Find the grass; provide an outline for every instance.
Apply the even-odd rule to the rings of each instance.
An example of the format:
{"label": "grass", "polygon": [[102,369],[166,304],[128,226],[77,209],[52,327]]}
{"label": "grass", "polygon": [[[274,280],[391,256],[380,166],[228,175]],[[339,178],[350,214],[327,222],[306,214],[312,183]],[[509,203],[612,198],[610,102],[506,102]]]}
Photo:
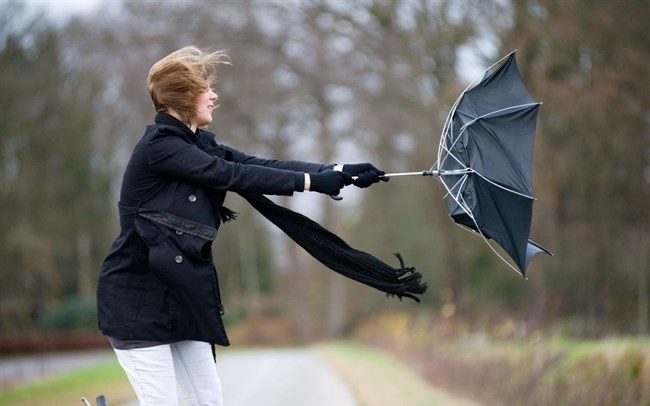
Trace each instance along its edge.
{"label": "grass", "polygon": [[117,404],[127,401],[133,397],[133,393],[126,376],[116,360],[91,367],[82,368],[51,378],[17,387],[0,392],[0,405],[5,406],[35,406],[68,405],[82,405],[80,400],[83,395],[94,402],[96,395],[105,394],[112,404]]}
{"label": "grass", "polygon": [[430,385],[407,365],[386,353],[366,347],[362,345],[349,342],[333,342],[317,346],[318,351],[346,381],[359,401],[361,406],[391,406],[398,405],[421,406],[477,406],[477,403],[456,397],[449,393]]}

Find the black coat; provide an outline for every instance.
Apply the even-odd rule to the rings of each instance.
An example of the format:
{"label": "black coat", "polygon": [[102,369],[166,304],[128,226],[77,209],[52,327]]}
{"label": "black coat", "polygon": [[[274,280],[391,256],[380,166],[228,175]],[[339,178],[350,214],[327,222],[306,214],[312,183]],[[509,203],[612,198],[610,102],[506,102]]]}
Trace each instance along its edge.
{"label": "black coat", "polygon": [[195,134],[173,116],[158,113],[154,125],[150,125],[135,148],[124,174],[119,206],[121,232],[113,244],[101,268],[97,291],[99,327],[103,334],[117,339],[161,341],[194,340],[229,346],[222,319],[223,311],[211,247],[220,223],[219,212],[227,191],[239,191],[278,195],[291,195],[294,191],[303,189],[304,172],[317,172],[331,166],[307,162],[268,160],[247,155],[233,148],[216,144],[213,134],[199,129]]}

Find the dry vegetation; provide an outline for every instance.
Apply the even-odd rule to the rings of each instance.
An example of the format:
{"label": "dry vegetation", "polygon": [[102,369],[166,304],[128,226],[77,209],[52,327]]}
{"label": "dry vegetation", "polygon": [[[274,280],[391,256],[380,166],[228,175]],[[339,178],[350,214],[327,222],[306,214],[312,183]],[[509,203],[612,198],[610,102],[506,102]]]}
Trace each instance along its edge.
{"label": "dry vegetation", "polygon": [[461,322],[435,319],[427,315],[415,316],[402,313],[380,315],[362,326],[357,330],[357,338],[362,342],[390,351],[417,370],[431,383],[489,404],[542,406],[549,405],[580,406],[584,405],[627,406],[650,405],[650,339],[618,338],[587,341],[572,340],[561,336],[545,336],[539,332],[523,335],[501,325],[487,331],[474,332]]}

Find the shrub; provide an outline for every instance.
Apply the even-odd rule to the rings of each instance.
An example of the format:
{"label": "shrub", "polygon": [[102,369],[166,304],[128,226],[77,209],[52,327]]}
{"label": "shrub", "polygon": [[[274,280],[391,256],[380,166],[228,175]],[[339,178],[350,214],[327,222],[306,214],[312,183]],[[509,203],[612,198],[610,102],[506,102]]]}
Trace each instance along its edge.
{"label": "shrub", "polygon": [[97,330],[96,301],[94,297],[82,296],[75,296],[67,299],[61,302],[56,306],[45,310],[38,319],[36,324],[39,329],[50,331],[68,331],[91,330]]}

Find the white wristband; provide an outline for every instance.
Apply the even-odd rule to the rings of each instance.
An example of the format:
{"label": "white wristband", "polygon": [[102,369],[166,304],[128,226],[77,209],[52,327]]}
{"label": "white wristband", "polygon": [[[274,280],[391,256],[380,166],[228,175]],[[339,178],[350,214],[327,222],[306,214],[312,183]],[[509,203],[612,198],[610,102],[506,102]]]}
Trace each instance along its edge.
{"label": "white wristband", "polygon": [[333,168],[334,171],[338,171],[342,172],[343,171],[343,167],[344,165],[339,164],[335,164]]}
{"label": "white wristband", "polygon": [[304,173],[304,187],[303,191],[309,191],[310,189],[310,177],[308,173]]}

